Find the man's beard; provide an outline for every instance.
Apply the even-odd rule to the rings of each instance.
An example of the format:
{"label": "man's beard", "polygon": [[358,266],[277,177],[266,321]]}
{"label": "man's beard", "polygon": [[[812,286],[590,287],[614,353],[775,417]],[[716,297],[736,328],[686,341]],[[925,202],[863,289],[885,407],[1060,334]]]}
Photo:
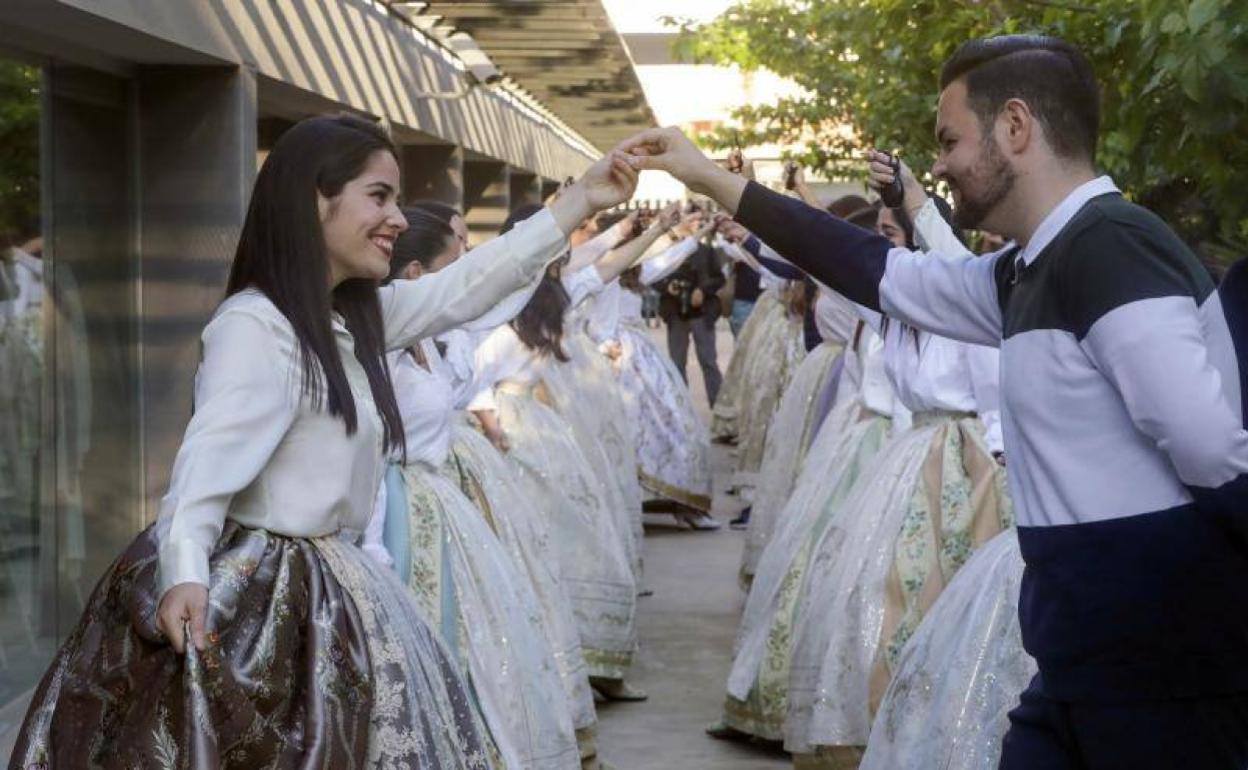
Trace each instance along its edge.
{"label": "man's beard", "polygon": [[949,178],[950,183],[959,191],[959,201],[954,212],[955,225],[967,229],[977,229],[984,220],[1012,190],[1016,180],[1016,174],[1000,150],[994,137],[988,136],[981,142],[982,150],[980,157],[970,171],[962,178]]}

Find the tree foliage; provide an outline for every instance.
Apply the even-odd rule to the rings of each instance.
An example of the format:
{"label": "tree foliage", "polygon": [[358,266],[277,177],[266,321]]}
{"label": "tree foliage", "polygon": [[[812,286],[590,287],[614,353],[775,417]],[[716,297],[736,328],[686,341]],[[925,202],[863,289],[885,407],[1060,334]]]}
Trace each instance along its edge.
{"label": "tree foliage", "polygon": [[[736,65],[745,70],[765,68],[799,83],[809,95],[737,111],[744,143],[780,142],[806,147],[800,161],[830,171],[868,146],[899,149],[915,169],[928,169],[936,153],[933,130],[940,67],[962,41],[981,36],[1015,33],[1039,33],[1059,36],[1079,46],[1089,57],[1103,86],[1103,117],[1099,162],[1127,192],[1159,209],[1191,239],[1243,251],[1248,239],[1248,12],[1245,0],[741,0],[716,19],[699,27],[683,21],[678,53],[697,61]],[[701,139],[710,146],[725,147],[733,140],[724,130]]]}
{"label": "tree foliage", "polygon": [[37,68],[0,60],[0,249],[38,234],[40,209],[39,164],[39,104],[40,72]]}

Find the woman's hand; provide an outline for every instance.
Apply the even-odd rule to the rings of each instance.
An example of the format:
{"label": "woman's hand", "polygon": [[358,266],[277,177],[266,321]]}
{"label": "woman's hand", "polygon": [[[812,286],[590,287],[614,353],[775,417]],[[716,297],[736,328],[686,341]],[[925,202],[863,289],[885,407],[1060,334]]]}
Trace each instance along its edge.
{"label": "woman's hand", "polygon": [[188,621],[190,628],[190,639],[197,650],[202,651],[206,648],[205,620],[208,602],[208,588],[200,583],[186,582],[174,586],[165,593],[161,600],[157,614],[158,628],[179,654],[184,654],[186,641],[184,629]]}
{"label": "woman's hand", "polygon": [[[868,162],[869,185],[878,193],[892,183],[896,175],[890,162],[893,156],[873,149],[867,151],[866,158]],[[927,200],[927,193],[907,165],[898,156],[897,161],[899,167],[896,173],[900,174],[904,193],[904,207],[913,217]]]}
{"label": "woman's hand", "polygon": [[578,182],[565,190],[548,207],[563,233],[568,236],[588,218],[600,211],[629,201],[635,191],[638,179],[638,172],[630,163],[626,154],[617,149],[609,153],[590,167]]}

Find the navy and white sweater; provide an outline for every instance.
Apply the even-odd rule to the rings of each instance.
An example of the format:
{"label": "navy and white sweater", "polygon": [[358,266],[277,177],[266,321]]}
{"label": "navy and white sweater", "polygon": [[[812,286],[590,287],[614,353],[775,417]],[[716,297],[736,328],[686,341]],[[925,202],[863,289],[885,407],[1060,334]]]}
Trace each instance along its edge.
{"label": "navy and white sweater", "polygon": [[1019,608],[1026,649],[1038,660],[1045,694],[1068,701],[1116,701],[1248,691],[1248,434],[1243,423],[1240,367],[1218,293],[1196,258],[1157,216],[1125,200],[1106,177],[1075,189],[1044,221],[1026,246],[979,258],[907,251],[823,212],[751,183],[743,195],[736,218],[784,257],[851,299],[922,329],[971,343],[1000,346],[1004,439],[1026,570]]}

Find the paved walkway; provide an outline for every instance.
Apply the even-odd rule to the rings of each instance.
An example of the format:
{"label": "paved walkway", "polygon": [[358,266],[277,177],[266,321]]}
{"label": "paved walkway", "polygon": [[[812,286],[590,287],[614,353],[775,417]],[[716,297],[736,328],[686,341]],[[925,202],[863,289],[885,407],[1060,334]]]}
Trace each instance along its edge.
{"label": "paved walkway", "polygon": [[[745,598],[736,580],[745,533],[730,530],[726,525],[740,505],[723,494],[733,462],[726,448],[713,447],[716,490],[713,514],[726,524],[719,532],[695,532],[664,525],[647,527],[645,549],[646,586],[655,592],[639,601],[641,654],[630,681],[648,691],[651,700],[636,704],[609,704],[600,706],[600,742],[603,758],[620,770],[772,770],[791,767],[785,755],[751,746],[711,739],[702,730],[719,719],[734,637]],[[692,392],[709,425],[709,412],[692,350],[689,371]],[[723,322],[718,344],[722,372],[731,354],[731,338]],[[655,330],[655,340],[666,350],[661,330]]]}

